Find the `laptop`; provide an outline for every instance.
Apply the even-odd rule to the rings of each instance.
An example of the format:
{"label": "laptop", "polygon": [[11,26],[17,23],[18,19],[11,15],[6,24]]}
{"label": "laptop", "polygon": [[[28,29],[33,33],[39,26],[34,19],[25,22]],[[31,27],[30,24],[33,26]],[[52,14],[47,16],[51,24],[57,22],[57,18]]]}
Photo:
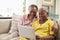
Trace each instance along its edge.
{"label": "laptop", "polygon": [[35,33],[33,28],[29,26],[19,26],[18,28],[20,37],[30,38],[31,39],[36,40]]}

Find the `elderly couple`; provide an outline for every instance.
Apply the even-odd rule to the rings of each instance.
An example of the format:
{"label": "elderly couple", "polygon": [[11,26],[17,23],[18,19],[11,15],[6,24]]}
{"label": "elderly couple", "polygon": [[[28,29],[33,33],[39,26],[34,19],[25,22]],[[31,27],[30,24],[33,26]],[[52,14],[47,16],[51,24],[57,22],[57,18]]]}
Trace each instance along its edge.
{"label": "elderly couple", "polygon": [[[29,14],[25,15],[23,15],[20,19],[19,25],[28,25],[32,27],[35,31],[36,39],[39,40],[54,40],[54,36],[56,36],[56,34],[58,27],[56,21],[51,19],[49,16],[49,13],[43,8],[42,8],[38,10],[38,7],[35,5],[30,5],[29,8]],[[10,37],[11,35],[14,37],[11,39],[10,40],[23,40],[21,39],[26,40],[28,39],[24,38],[18,39],[21,38],[17,35],[19,35],[18,33],[18,29],[10,29],[12,30],[16,30],[14,34],[13,31],[11,34],[10,32]],[[7,39],[5,38],[4,40],[9,40]],[[38,11],[38,15],[37,17],[37,13]],[[14,36],[12,35],[16,35],[16,36]],[[12,28],[13,28],[13,27],[12,26]]]}

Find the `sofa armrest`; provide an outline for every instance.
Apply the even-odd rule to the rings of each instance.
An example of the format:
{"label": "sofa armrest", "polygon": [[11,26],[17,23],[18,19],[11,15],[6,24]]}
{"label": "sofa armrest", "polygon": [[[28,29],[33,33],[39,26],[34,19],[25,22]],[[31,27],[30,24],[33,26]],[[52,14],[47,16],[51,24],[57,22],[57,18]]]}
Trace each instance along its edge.
{"label": "sofa armrest", "polygon": [[11,20],[9,19],[0,19],[0,34],[5,33],[7,33],[8,32],[11,25],[9,24],[11,24]]}

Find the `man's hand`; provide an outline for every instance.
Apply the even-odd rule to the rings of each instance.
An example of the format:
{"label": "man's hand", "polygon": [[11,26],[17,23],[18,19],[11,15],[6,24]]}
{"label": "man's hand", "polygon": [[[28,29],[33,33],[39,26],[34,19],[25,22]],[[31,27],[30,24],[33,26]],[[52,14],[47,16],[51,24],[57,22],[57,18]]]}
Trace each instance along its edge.
{"label": "man's hand", "polygon": [[54,39],[54,36],[48,36],[42,37],[36,36],[36,39],[38,40],[42,39],[45,40],[46,39],[47,40]]}

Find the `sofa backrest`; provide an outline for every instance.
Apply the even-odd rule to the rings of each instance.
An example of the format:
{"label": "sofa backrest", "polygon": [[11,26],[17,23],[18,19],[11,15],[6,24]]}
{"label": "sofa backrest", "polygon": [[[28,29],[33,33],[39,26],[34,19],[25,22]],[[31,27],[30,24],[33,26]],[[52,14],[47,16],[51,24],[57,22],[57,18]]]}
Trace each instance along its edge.
{"label": "sofa backrest", "polygon": [[3,33],[7,33],[8,32],[11,25],[11,19],[0,19],[0,34]]}
{"label": "sofa backrest", "polygon": [[60,20],[57,20],[59,26],[58,27],[58,32],[56,38],[56,40],[60,40]]}

